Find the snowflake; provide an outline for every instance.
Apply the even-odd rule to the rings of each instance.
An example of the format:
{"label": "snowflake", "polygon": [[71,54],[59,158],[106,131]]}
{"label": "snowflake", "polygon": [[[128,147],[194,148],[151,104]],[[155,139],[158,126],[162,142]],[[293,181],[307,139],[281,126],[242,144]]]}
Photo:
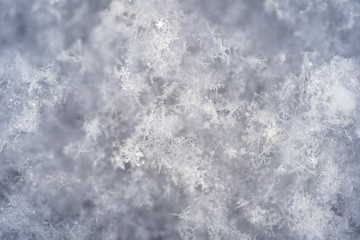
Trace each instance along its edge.
{"label": "snowflake", "polygon": [[230,158],[235,158],[237,155],[237,150],[233,148],[230,147],[226,149],[225,152]]}
{"label": "snowflake", "polygon": [[98,136],[99,136],[101,132],[99,128],[99,123],[98,119],[94,119],[94,120],[89,121],[84,124],[84,129],[87,135],[88,136],[94,140],[96,140]]}
{"label": "snowflake", "polygon": [[156,28],[159,29],[159,30],[164,28],[164,22],[160,19],[159,18],[155,24]]}

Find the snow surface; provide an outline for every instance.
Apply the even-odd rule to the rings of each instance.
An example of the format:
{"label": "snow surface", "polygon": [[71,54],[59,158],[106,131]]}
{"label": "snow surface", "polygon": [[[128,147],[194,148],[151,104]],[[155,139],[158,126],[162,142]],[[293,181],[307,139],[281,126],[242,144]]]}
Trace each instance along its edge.
{"label": "snow surface", "polygon": [[281,240],[302,239],[360,239],[360,99],[360,2],[356,0],[196,0],[0,0],[0,239],[228,239],[252,240],[267,239]]}

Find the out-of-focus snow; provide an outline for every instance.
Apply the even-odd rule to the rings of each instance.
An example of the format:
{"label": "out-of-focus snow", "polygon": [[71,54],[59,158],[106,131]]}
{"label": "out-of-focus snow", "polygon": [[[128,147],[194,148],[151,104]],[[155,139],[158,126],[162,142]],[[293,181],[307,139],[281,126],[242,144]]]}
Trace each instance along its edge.
{"label": "out-of-focus snow", "polygon": [[333,89],[334,98],[333,96],[332,106],[333,110],[337,110],[341,112],[346,115],[348,115],[356,108],[356,104],[357,104],[355,95],[349,90],[339,84],[334,84],[332,91]]}

